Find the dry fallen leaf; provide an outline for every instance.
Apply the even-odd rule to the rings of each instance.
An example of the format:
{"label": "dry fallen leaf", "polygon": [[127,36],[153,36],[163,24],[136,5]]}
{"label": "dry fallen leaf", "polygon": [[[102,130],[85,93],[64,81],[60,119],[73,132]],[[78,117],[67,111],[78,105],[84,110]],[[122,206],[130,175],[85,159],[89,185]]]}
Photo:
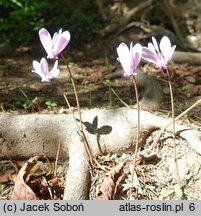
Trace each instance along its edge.
{"label": "dry fallen leaf", "polygon": [[35,194],[31,188],[25,183],[27,178],[28,177],[31,170],[34,165],[35,165],[39,158],[40,157],[36,156],[31,158],[24,164],[24,165],[20,170],[16,179],[13,191],[11,197],[11,199],[16,200],[36,200],[37,198]]}
{"label": "dry fallen leaf", "polygon": [[12,181],[13,181],[13,180],[15,177],[16,176],[14,171],[12,170],[8,170],[2,174],[0,174],[0,183],[6,183]]}
{"label": "dry fallen leaf", "polygon": [[115,198],[115,195],[119,185],[124,179],[126,177],[125,166],[127,166],[127,164],[125,163],[118,165],[115,167],[108,173],[100,187],[99,192],[96,198],[98,200],[111,200]]}

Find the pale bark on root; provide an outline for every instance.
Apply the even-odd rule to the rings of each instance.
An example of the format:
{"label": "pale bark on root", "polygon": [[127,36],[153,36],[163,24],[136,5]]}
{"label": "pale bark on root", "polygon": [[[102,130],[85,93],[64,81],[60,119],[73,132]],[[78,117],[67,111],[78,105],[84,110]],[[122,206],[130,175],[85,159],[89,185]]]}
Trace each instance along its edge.
{"label": "pale bark on root", "polygon": [[[11,157],[30,157],[34,155],[46,155],[49,157],[55,157],[58,143],[62,143],[62,150],[60,156],[64,159],[69,158],[69,167],[66,171],[67,175],[65,188],[64,199],[88,199],[89,172],[88,161],[83,145],[77,132],[77,125],[72,115],[68,114],[47,115],[41,114],[20,115],[6,114],[2,113],[0,116],[0,158]],[[94,109],[83,112],[82,116],[85,127],[85,133],[93,155],[98,155],[105,154],[109,152],[123,152],[135,149],[137,122],[137,110],[126,108],[119,108],[117,109]],[[157,116],[149,112],[141,111],[140,116],[141,125],[140,140],[140,145],[143,145],[146,138],[153,130],[164,127],[169,123],[170,119]],[[201,155],[201,132],[192,129],[186,126],[176,124],[176,128],[177,134],[187,140],[193,149]],[[171,125],[167,130],[171,130]]]}
{"label": "pale bark on root", "polygon": [[179,51],[175,51],[173,56],[172,61],[173,61],[178,64],[185,64],[197,66],[201,65],[201,53],[191,52],[185,52]]}

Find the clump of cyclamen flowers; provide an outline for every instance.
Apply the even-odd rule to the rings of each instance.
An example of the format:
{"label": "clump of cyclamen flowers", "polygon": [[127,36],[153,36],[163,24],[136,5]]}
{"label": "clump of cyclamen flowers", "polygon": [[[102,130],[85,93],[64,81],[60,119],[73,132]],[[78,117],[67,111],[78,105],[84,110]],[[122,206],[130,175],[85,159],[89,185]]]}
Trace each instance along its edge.
{"label": "clump of cyclamen flowers", "polygon": [[159,44],[159,46],[154,36],[152,39],[152,43],[148,43],[148,47],[143,47],[139,44],[132,46],[132,42],[130,45],[130,50],[125,43],[121,43],[117,48],[118,57],[117,59],[121,64],[124,71],[124,76],[130,76],[133,78],[136,96],[137,102],[138,118],[137,135],[137,139],[134,157],[132,179],[134,171],[137,153],[139,142],[140,121],[139,104],[138,97],[137,88],[135,80],[135,75],[137,75],[136,71],[137,67],[140,62],[141,58],[149,62],[154,64],[156,68],[161,69],[167,73],[170,92],[172,115],[173,134],[174,154],[175,162],[177,174],[177,181],[180,186],[179,168],[178,168],[176,152],[175,135],[175,126],[173,94],[171,82],[171,78],[167,66],[168,62],[170,61],[176,48],[176,44],[172,46],[168,36],[163,36]]}
{"label": "clump of cyclamen flowers", "polygon": [[118,57],[117,59],[121,64],[124,71],[124,76],[133,76],[137,75],[136,71],[137,67],[140,62],[141,58],[148,62],[153,63],[156,67],[157,68],[165,70],[167,69],[167,65],[168,63],[171,59],[175,50],[176,46],[176,45],[172,46],[170,41],[168,37],[164,36],[161,40],[159,46],[155,38],[156,37],[152,37],[152,43],[148,43],[148,47],[142,46],[138,43],[133,46],[131,42],[130,45],[130,50],[128,47],[125,43],[121,43],[117,48]]}
{"label": "clump of cyclamen flowers", "polygon": [[[42,44],[47,54],[47,59],[51,59],[55,60],[55,62],[53,67],[50,71],[49,69],[47,61],[44,57],[39,62],[35,60],[34,60],[32,64],[34,69],[32,72],[36,73],[41,77],[41,81],[44,82],[50,82],[52,78],[56,77],[60,74],[60,70],[58,68],[58,55],[61,53],[61,56],[64,62],[65,63],[70,76],[71,81],[73,88],[78,110],[79,115],[79,119],[80,125],[78,135],[80,136],[80,140],[84,143],[87,155],[88,155],[91,166],[93,167],[93,160],[92,153],[90,149],[89,145],[83,130],[83,123],[81,113],[78,96],[74,80],[70,69],[68,65],[67,61],[64,56],[61,52],[63,51],[68,44],[70,40],[71,36],[69,32],[70,31],[66,31],[62,32],[62,29],[58,30],[60,31],[55,33],[54,34],[52,38],[50,34],[45,28],[41,28],[39,32],[39,37]],[[63,96],[67,104],[70,111],[72,112],[73,116],[74,116],[74,113],[66,96],[59,83],[60,82],[57,82],[61,90]],[[74,118],[77,124],[77,119],[74,117]]]}
{"label": "clump of cyclamen flowers", "polygon": [[36,73],[41,77],[41,81],[44,82],[50,82],[51,79],[56,77],[60,74],[60,70],[58,68],[58,56],[65,48],[68,44],[70,40],[70,35],[69,31],[64,31],[63,33],[61,28],[59,32],[55,32],[52,38],[51,37],[50,33],[44,28],[43,28],[39,30],[39,37],[42,44],[44,48],[47,53],[47,58],[56,60],[52,69],[49,71],[48,63],[46,59],[43,57],[39,62],[35,60],[32,62],[33,68],[32,72]]}
{"label": "clump of cyclamen flowers", "polygon": [[143,47],[142,50],[142,58],[147,61],[154,64],[157,68],[165,70],[167,69],[167,65],[168,63],[171,59],[175,50],[176,46],[177,45],[171,46],[171,43],[168,37],[167,36],[163,36],[160,42],[159,47],[155,37],[152,37],[152,43],[148,43],[148,47]]}

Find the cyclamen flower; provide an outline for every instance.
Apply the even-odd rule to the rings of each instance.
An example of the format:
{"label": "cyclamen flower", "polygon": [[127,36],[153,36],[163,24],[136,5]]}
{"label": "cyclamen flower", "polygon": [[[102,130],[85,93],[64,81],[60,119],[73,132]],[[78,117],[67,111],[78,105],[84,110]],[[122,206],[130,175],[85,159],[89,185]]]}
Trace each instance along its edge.
{"label": "cyclamen flower", "polygon": [[142,50],[142,58],[147,61],[151,63],[155,64],[156,67],[162,69],[166,69],[168,61],[170,61],[172,57],[176,47],[176,45],[172,46],[171,47],[171,43],[168,37],[166,36],[164,36],[161,40],[159,46],[158,45],[156,40],[155,37],[152,37],[152,39],[153,45],[152,43],[148,43],[148,47],[143,47]]}
{"label": "cyclamen flower", "polygon": [[132,76],[137,74],[136,71],[138,65],[141,59],[142,53],[142,48],[141,44],[138,43],[133,46],[131,42],[130,45],[130,50],[128,47],[125,43],[121,43],[117,48],[118,57],[117,59],[121,64],[123,68],[124,72],[124,76]]}
{"label": "cyclamen flower", "polygon": [[61,71],[57,68],[58,66],[58,60],[56,60],[54,64],[53,69],[49,71],[48,64],[45,58],[42,58],[40,62],[34,60],[33,63],[33,68],[35,69],[31,71],[34,72],[38,74],[42,79],[41,81],[44,82],[50,82],[51,79],[58,76],[60,72]]}
{"label": "cyclamen flower", "polygon": [[54,59],[58,58],[58,54],[63,51],[63,50],[68,44],[70,40],[70,35],[69,31],[64,31],[63,33],[61,28],[58,33],[54,33],[53,37],[52,39],[49,33],[46,29],[42,28],[39,32],[39,37],[42,44],[47,53],[47,58]]}

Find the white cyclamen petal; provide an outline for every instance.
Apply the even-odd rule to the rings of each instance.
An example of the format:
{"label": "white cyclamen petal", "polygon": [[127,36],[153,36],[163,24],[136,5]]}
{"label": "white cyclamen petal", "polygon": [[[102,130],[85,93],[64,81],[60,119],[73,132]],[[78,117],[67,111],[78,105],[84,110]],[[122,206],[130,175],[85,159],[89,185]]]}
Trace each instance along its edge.
{"label": "white cyclamen petal", "polygon": [[147,61],[156,65],[156,63],[157,65],[159,60],[156,53],[157,52],[154,52],[150,49],[146,47],[143,47],[142,50],[142,58]]}
{"label": "white cyclamen petal", "polygon": [[65,31],[61,33],[61,36],[65,38],[69,43],[71,36],[69,31]]}
{"label": "white cyclamen petal", "polygon": [[165,36],[161,39],[160,44],[160,49],[163,56],[167,64],[168,60],[169,62],[170,56],[171,54],[172,56],[172,50],[171,43],[168,37],[166,36]]}
{"label": "white cyclamen petal", "polygon": [[155,49],[157,52],[158,53],[160,53],[157,41],[156,41],[155,37],[152,37],[152,41]]}
{"label": "white cyclamen petal", "polygon": [[39,32],[39,37],[42,44],[44,48],[48,55],[48,56],[52,56],[52,49],[53,45],[51,37],[49,33],[46,29],[42,28]]}
{"label": "white cyclamen petal", "polygon": [[171,50],[168,61],[170,61],[173,55],[176,48],[176,45],[174,45],[171,49]]}
{"label": "white cyclamen petal", "polygon": [[133,54],[134,68],[136,69],[141,59],[142,55],[142,48],[141,44],[137,43],[137,45],[136,43],[132,49],[132,53],[133,51],[132,56]]}
{"label": "white cyclamen petal", "polygon": [[56,60],[54,64],[53,69],[49,72],[52,76],[52,77],[56,78],[55,77],[59,76],[60,72],[61,71],[57,68],[58,66],[58,60]]}
{"label": "white cyclamen petal", "polygon": [[60,70],[58,69],[53,69],[49,72],[53,78],[55,78],[59,76],[60,72]]}
{"label": "white cyclamen petal", "polygon": [[121,43],[117,48],[118,58],[122,66],[125,73],[130,73],[131,60],[130,51],[128,47],[125,43]]}
{"label": "white cyclamen petal", "polygon": [[42,58],[40,62],[41,66],[41,72],[46,76],[48,76],[49,71],[48,66],[47,60],[44,58]]}
{"label": "white cyclamen petal", "polygon": [[35,60],[34,60],[32,64],[34,69],[33,72],[37,73],[41,72],[41,67],[39,62]]}

